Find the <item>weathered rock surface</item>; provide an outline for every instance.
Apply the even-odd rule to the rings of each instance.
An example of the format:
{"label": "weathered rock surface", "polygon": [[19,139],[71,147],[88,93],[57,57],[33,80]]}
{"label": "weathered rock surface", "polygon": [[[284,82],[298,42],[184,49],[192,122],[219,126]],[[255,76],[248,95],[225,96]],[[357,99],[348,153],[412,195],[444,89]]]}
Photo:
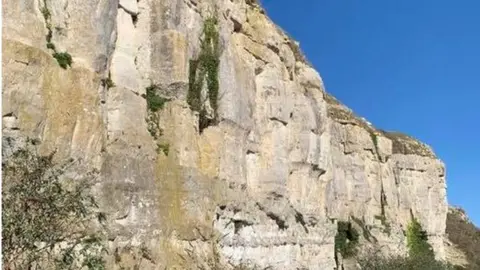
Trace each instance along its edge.
{"label": "weathered rock surface", "polygon": [[[3,133],[12,136],[29,136],[41,139],[44,151],[59,148],[58,158],[70,156],[82,158],[86,164],[101,169],[102,176],[99,180],[99,198],[108,216],[111,231],[109,246],[119,254],[109,261],[112,270],[136,265],[144,269],[210,269],[217,265],[224,269],[240,266],[279,269],[332,269],[336,267],[334,244],[338,220],[357,222],[360,229],[368,230],[372,237],[364,244],[387,253],[406,253],[406,243],[404,231],[413,214],[426,230],[437,257],[445,259],[444,240],[447,209],[444,166],[429,147],[405,135],[377,130],[326,93],[320,76],[305,60],[296,43],[271,22],[255,1],[233,0],[206,1],[190,0],[178,1],[116,0],[8,1],[4,3],[3,48]],[[192,111],[187,103],[191,61],[201,53],[200,39],[205,19],[217,14],[220,48],[218,124],[199,132],[199,113]],[[156,115],[154,124],[163,132],[159,138],[153,138],[149,131],[149,113],[144,95],[148,86],[155,86],[158,94],[171,100]],[[45,6],[52,15],[52,41],[58,50],[70,53],[73,58],[72,68],[61,69],[46,46],[47,25],[41,11]],[[138,250],[145,246],[151,255],[146,258]],[[168,151],[157,151],[157,144],[168,145]],[[106,85],[108,77],[115,85]]]}

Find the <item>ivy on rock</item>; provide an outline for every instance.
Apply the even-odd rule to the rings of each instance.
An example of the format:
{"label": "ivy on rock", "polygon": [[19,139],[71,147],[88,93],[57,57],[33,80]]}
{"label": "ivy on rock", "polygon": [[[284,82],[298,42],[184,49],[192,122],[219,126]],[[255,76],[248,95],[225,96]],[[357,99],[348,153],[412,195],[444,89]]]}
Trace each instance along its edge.
{"label": "ivy on rock", "polygon": [[[220,55],[219,36],[217,25],[218,22],[216,17],[211,17],[204,20],[203,33],[203,37],[201,41],[200,55],[195,59],[190,60],[189,75],[189,88],[187,96],[187,102],[192,110],[199,112],[199,127],[200,133],[209,126],[217,124],[217,117],[219,86],[218,74],[219,72]],[[213,115],[209,115],[205,102],[202,97],[202,90],[206,80],[207,96],[210,107],[213,111]]]}

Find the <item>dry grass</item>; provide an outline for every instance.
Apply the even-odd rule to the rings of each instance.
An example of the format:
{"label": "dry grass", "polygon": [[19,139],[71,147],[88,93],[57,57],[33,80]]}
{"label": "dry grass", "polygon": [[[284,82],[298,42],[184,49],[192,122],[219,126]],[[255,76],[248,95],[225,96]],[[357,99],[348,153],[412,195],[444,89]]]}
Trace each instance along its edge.
{"label": "dry grass", "polygon": [[473,223],[464,218],[464,211],[461,209],[455,209],[450,211],[447,216],[447,222],[446,231],[448,235],[449,240],[453,243],[457,245],[459,249],[463,251],[466,254],[469,264],[466,269],[471,270],[480,269],[480,229],[476,227]]}

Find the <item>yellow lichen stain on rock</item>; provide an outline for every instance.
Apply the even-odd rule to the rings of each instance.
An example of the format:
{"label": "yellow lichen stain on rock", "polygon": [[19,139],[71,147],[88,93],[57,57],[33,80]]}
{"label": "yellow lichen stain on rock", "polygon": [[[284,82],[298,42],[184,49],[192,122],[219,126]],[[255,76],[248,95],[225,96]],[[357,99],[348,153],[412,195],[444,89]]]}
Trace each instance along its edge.
{"label": "yellow lichen stain on rock", "polygon": [[168,141],[169,143],[170,152],[176,155],[177,164],[184,167],[196,167],[198,163],[198,133],[195,128],[195,117],[188,107],[185,102],[177,100],[173,100],[166,103],[165,108],[160,112],[159,125],[162,130],[162,140]]}
{"label": "yellow lichen stain on rock", "polygon": [[152,52],[152,69],[155,76],[153,77],[159,78],[164,82],[178,82],[180,81],[187,82],[188,80],[187,60],[188,56],[188,46],[186,38],[184,34],[174,30],[163,30],[159,37],[158,46],[155,46]]}
{"label": "yellow lichen stain on rock", "polygon": [[[92,161],[100,151],[103,128],[104,124],[100,115],[100,98],[97,90],[100,85],[100,77],[91,71],[82,67],[75,67],[65,70],[61,68],[53,57],[46,52],[19,42],[3,39],[3,66],[10,66],[21,61],[25,66],[23,72],[9,72],[5,77],[4,89],[8,98],[8,107],[18,114],[20,128],[25,135],[40,137],[42,142],[40,150],[45,153],[58,149],[56,158],[63,158],[81,153]],[[29,89],[19,89],[14,83],[19,80],[28,81]],[[35,108],[40,111],[31,111]]]}
{"label": "yellow lichen stain on rock", "polygon": [[218,178],[219,171],[220,165],[220,154],[223,148],[223,141],[221,131],[220,129],[214,127],[206,129],[200,137],[198,142],[199,146],[199,170],[205,175],[210,178]]}
{"label": "yellow lichen stain on rock", "polygon": [[182,206],[184,200],[183,177],[181,169],[175,161],[174,154],[167,156],[160,152],[157,157],[157,161],[155,169],[155,178],[159,191],[160,196],[159,201],[159,208],[162,230],[160,252],[164,254],[165,263],[168,265],[175,265],[181,261],[178,255],[180,251],[175,249],[170,243],[170,239],[176,230],[183,234],[187,226],[186,214]]}
{"label": "yellow lichen stain on rock", "polygon": [[[70,146],[70,150],[73,151],[91,148],[93,143],[97,148],[100,146],[101,134],[97,132],[100,131],[103,124],[99,113],[97,113],[99,102],[99,97],[97,93],[98,85],[100,85],[100,78],[93,73],[85,69],[79,68],[75,68],[65,71],[55,66],[50,66],[45,70],[42,87],[47,115],[44,136],[48,139],[45,144],[53,146],[59,145]],[[96,137],[96,141],[92,142],[92,136]]]}
{"label": "yellow lichen stain on rock", "polygon": [[223,134],[215,127],[206,129],[201,136],[195,128],[196,119],[188,107],[181,101],[176,100],[167,103],[159,113],[159,125],[162,129],[161,142],[169,145],[168,155],[161,151],[158,152],[155,168],[155,179],[159,193],[159,212],[161,228],[160,245],[157,252],[169,269],[197,269],[193,266],[194,260],[189,259],[186,250],[190,241],[213,241],[214,231],[212,226],[217,202],[225,197],[224,192],[225,188],[218,179],[218,173],[220,165],[220,154],[222,150],[221,142]]}
{"label": "yellow lichen stain on rock", "polygon": [[182,206],[185,198],[184,194],[183,183],[184,181],[181,167],[177,164],[172,156],[166,156],[161,152],[157,157],[155,176],[160,190],[160,209],[164,233],[168,235],[172,234],[174,230],[178,231],[182,233],[185,227],[188,225],[186,221],[186,214]]}

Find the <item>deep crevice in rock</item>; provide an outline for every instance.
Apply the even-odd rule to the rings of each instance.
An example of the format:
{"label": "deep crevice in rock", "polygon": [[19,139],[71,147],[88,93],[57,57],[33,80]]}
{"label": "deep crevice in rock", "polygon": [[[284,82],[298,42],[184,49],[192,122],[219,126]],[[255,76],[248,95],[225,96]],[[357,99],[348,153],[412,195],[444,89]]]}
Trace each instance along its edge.
{"label": "deep crevice in rock", "polygon": [[278,216],[271,212],[267,212],[266,215],[271,219],[275,221],[279,229],[282,230],[288,229],[288,224],[287,226],[285,221],[286,220],[284,220]]}
{"label": "deep crevice in rock", "polygon": [[17,63],[19,63],[27,66],[31,63],[23,61],[19,60],[13,60]]}
{"label": "deep crevice in rock", "polygon": [[284,197],[283,195],[278,193],[274,191],[273,191],[269,193],[269,197],[270,197],[275,200],[277,200]]}
{"label": "deep crevice in rock", "polygon": [[[271,44],[266,44],[266,47],[276,54],[279,55],[280,51],[278,47],[274,46]],[[282,58],[281,61],[283,62]]]}
{"label": "deep crevice in rock", "polygon": [[124,7],[119,3],[118,5],[118,9],[119,8],[123,10],[128,14],[131,16],[133,25],[134,25],[135,28],[136,26],[138,21],[138,17],[139,13],[137,13],[133,12],[128,9]]}
{"label": "deep crevice in rock", "polygon": [[249,48],[244,47],[243,49],[254,57],[255,59],[260,61],[264,63],[265,64],[269,63],[269,62],[265,60],[253,52],[248,49]]}
{"label": "deep crevice in rock", "polygon": [[271,121],[275,121],[280,123],[285,126],[287,126],[288,122],[282,120],[276,117],[272,117],[268,119]]}
{"label": "deep crevice in rock", "polygon": [[254,224],[250,222],[245,220],[233,220],[234,224],[234,233],[237,234],[242,228],[253,225]]}
{"label": "deep crevice in rock", "polygon": [[295,218],[296,222],[301,224],[303,227],[306,233],[309,233],[309,231],[306,225],[306,223],[302,214],[299,212],[295,210]]}
{"label": "deep crevice in rock", "polygon": [[321,168],[320,168],[318,164],[313,164],[312,163],[311,168],[313,172],[317,172],[318,173],[318,177],[319,177],[325,174],[326,172],[326,170],[325,170]]}

